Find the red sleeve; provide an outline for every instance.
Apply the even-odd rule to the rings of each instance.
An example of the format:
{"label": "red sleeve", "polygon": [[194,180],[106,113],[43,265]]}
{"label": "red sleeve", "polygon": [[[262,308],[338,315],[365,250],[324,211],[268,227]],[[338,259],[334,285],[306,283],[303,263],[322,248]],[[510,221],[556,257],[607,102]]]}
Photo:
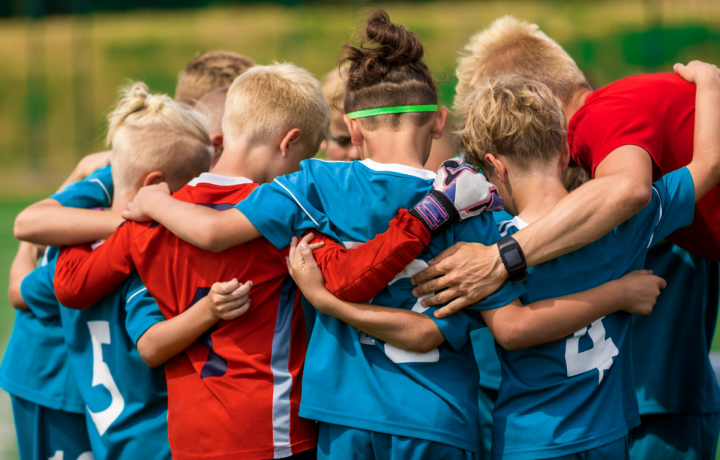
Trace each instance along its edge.
{"label": "red sleeve", "polygon": [[614,150],[625,145],[636,145],[647,151],[653,159],[654,178],[662,175],[661,165],[664,136],[662,126],[655,116],[645,108],[628,99],[612,96],[589,100],[570,120],[568,132],[568,141],[573,159],[585,170],[594,177],[597,166]]}
{"label": "red sleeve", "polygon": [[386,287],[388,283],[422,252],[429,243],[431,238],[429,230],[406,210],[402,209],[391,222],[388,231],[353,249],[346,249],[323,234],[314,240],[323,239],[325,246],[313,252],[323,272],[328,290],[342,300],[353,302],[365,302],[370,300]]}
{"label": "red sleeve", "polygon": [[82,245],[63,248],[60,252],[56,266],[54,286],[57,299],[63,306],[80,309],[87,308],[111,293],[136,270],[130,255],[130,236],[132,226],[126,222],[115,231],[113,235],[102,244],[93,250],[89,245]]}

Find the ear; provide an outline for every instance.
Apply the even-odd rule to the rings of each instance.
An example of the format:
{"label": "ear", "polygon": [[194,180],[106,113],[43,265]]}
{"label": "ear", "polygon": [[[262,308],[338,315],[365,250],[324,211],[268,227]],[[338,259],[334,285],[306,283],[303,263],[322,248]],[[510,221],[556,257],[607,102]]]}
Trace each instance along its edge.
{"label": "ear", "polygon": [[560,161],[560,165],[561,171],[565,171],[568,167],[570,160],[570,156],[569,145],[565,142],[564,146]]}
{"label": "ear", "polygon": [[211,139],[211,144],[215,151],[217,151],[223,147],[224,145],[224,137],[222,133],[218,131],[218,133],[213,134],[210,139]]}
{"label": "ear", "polygon": [[484,158],[486,162],[493,166],[496,175],[497,175],[501,182],[506,182],[508,177],[507,173],[507,169],[505,163],[502,159],[491,153],[487,153]]}
{"label": "ear", "polygon": [[280,141],[279,148],[283,157],[287,157],[290,148],[300,140],[301,134],[301,130],[297,128],[293,128],[288,131],[282,138]]}
{"label": "ear", "polygon": [[431,135],[433,139],[438,139],[442,137],[445,127],[447,119],[448,112],[447,108],[441,106],[438,110],[436,114],[435,121],[431,131]]}
{"label": "ear", "polygon": [[158,171],[153,171],[146,176],[143,182],[142,186],[154,185],[160,183],[164,181],[164,176],[162,172]]}
{"label": "ear", "polygon": [[343,118],[350,134],[352,144],[356,146],[362,146],[364,139],[360,127],[360,122],[357,120],[350,120],[348,115],[343,115]]}
{"label": "ear", "polygon": [[327,140],[323,140],[320,145],[319,149],[322,151],[326,151],[328,146],[328,144]]}

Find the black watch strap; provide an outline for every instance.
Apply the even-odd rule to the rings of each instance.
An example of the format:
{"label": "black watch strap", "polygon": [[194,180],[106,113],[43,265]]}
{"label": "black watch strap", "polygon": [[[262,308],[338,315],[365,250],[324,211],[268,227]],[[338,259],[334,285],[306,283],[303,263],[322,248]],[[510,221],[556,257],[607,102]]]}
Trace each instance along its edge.
{"label": "black watch strap", "polygon": [[527,277],[527,263],[522,249],[515,239],[511,236],[509,236],[497,242],[498,247],[501,258],[504,265],[509,274],[509,278],[512,282],[517,283],[524,281]]}

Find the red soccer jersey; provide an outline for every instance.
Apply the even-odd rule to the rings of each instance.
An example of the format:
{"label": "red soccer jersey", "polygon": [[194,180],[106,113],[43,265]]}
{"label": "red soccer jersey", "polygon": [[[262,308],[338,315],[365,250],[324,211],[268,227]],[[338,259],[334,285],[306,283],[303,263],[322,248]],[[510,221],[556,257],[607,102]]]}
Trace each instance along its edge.
{"label": "red soccer jersey", "polygon": [[[689,164],[693,156],[694,122],[696,87],[674,74],[663,73],[625,78],[592,93],[587,99],[584,105],[569,122],[568,139],[571,155],[580,166],[593,175],[598,164],[612,151],[624,145],[636,145],[646,150],[653,159],[653,180]],[[720,261],[720,189],[716,186],[696,204],[694,223],[690,226],[676,231],[667,239],[697,256],[710,260]]]}
{"label": "red soccer jersey", "polygon": [[[84,246],[63,249],[57,263],[55,285],[58,300],[67,307],[86,307],[107,295],[136,268],[166,318],[177,316],[205,296],[214,282],[232,279],[253,281],[250,311],[235,321],[221,321],[194,344],[166,364],[168,387],[168,424],[171,449],[174,459],[279,458],[316,446],[315,424],[298,416],[301,392],[301,376],[307,342],[305,323],[299,300],[300,294],[288,274],[285,262],[286,250],[279,250],[262,237],[219,253],[202,250],[183,241],[158,224],[126,222],[105,243],[93,251]],[[357,249],[347,250],[323,235],[315,239],[326,240],[326,246],[315,253],[331,291],[347,300],[363,301],[373,297],[428,244],[429,234],[422,224],[404,211],[392,222],[389,231]],[[175,194],[176,199],[207,205],[220,210],[228,209],[248,196],[257,185],[246,179],[203,174]]]}

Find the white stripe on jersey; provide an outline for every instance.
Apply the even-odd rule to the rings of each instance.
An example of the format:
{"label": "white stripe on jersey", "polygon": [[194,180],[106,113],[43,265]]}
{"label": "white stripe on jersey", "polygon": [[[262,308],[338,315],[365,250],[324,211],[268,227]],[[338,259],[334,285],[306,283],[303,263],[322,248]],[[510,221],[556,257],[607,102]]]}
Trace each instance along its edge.
{"label": "white stripe on jersey", "polygon": [[437,174],[434,172],[428,170],[416,168],[399,164],[391,164],[379,163],[370,159],[366,159],[359,162],[369,169],[378,172],[394,172],[405,175],[417,177],[424,180],[431,180],[436,178]]}
{"label": "white stripe on jersey", "polygon": [[109,204],[112,204],[112,198],[103,183],[98,179],[91,179],[90,182],[95,182],[99,184],[103,190],[106,195]]}
{"label": "white stripe on jersey", "polygon": [[[660,203],[659,210],[659,217],[655,227],[656,229],[659,224],[662,218],[662,200],[657,189],[653,186],[652,188],[655,193],[658,197],[659,203]],[[647,248],[650,248],[651,245],[653,240],[654,235],[654,231],[649,240],[649,242]]]}
{"label": "white stripe on jersey", "polygon": [[147,289],[146,287],[137,291],[131,295],[127,298],[126,303],[130,303],[131,300],[136,296],[141,293],[148,290]]}
{"label": "white stripe on jersey", "polygon": [[232,186],[253,183],[250,179],[243,177],[237,177],[225,176],[212,173],[203,173],[191,180],[187,185],[192,186],[196,186],[201,183],[223,186]]}
{"label": "white stripe on jersey", "polygon": [[280,182],[275,178],[274,182],[278,183],[281,187],[291,195],[294,200],[298,205],[308,216],[316,226],[317,227],[319,227],[319,224],[302,205],[297,199],[292,192],[291,192]]}
{"label": "white stripe on jersey", "polygon": [[[520,230],[528,226],[529,225],[517,216],[512,219],[512,220],[500,222],[498,225],[498,229],[502,238],[507,236],[511,227],[513,226]],[[500,228],[505,225],[504,229]]]}
{"label": "white stripe on jersey", "polygon": [[273,374],[273,408],[272,412],[274,453],[274,458],[284,458],[292,455],[292,450],[290,444],[290,420],[291,414],[290,393],[292,386],[292,375],[289,370],[289,358],[291,342],[292,320],[296,290],[291,278],[287,277],[282,286],[278,307],[276,325],[273,338],[270,368]]}

